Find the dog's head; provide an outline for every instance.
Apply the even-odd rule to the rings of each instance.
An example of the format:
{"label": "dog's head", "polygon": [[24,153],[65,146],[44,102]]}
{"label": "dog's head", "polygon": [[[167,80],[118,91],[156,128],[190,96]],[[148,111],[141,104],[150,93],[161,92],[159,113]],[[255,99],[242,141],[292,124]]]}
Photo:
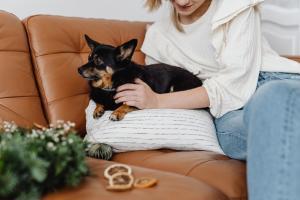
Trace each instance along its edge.
{"label": "dog's head", "polygon": [[80,67],[78,69],[79,74],[84,78],[91,81],[93,87],[94,87],[106,90],[113,90],[112,85],[112,76],[116,71],[120,70],[128,65],[131,61],[131,59],[137,44],[137,40],[133,39],[117,47],[114,47],[110,45],[101,44],[96,41],[92,40],[89,36],[85,35],[86,41],[92,52],[89,55],[87,63]]}

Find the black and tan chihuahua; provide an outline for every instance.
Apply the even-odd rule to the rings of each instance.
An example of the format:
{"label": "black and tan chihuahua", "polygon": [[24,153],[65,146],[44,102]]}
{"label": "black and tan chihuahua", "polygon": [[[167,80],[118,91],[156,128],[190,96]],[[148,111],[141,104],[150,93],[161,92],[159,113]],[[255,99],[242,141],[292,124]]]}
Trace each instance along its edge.
{"label": "black and tan chihuahua", "polygon": [[102,116],[105,110],[114,110],[110,117],[111,120],[116,121],[122,120],[127,113],[138,109],[124,104],[116,104],[113,97],[116,93],[116,88],[127,83],[133,83],[137,77],[149,85],[154,92],[159,93],[165,93],[186,90],[201,86],[202,82],[201,80],[190,72],[182,68],[168,65],[163,63],[148,65],[139,65],[131,60],[137,44],[137,39],[133,39],[117,47],[105,44],[101,44],[96,41],[92,40],[89,36],[85,35],[86,41],[91,50],[88,58],[88,62],[82,66],[78,68],[78,71],[83,78],[89,80],[90,92],[90,98],[97,104],[93,114],[94,119]]}

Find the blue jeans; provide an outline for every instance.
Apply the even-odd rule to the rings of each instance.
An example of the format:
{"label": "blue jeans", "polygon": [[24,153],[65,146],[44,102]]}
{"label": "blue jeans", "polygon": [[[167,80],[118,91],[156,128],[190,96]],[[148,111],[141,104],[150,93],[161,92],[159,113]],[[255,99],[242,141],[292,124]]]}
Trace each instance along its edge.
{"label": "blue jeans", "polygon": [[268,72],[261,72],[259,76],[258,84],[256,92],[243,109],[229,112],[215,121],[218,139],[223,151],[231,158],[242,160],[247,160],[247,175],[249,200],[300,200],[300,74],[295,74]]}

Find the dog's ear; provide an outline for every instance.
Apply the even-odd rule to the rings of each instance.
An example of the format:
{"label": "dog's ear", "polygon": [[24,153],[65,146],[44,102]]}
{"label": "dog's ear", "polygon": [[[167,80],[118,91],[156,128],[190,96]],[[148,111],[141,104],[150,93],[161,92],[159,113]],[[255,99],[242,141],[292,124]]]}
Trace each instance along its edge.
{"label": "dog's ear", "polygon": [[85,39],[88,45],[92,51],[99,45],[101,45],[96,41],[95,41],[89,37],[89,36],[85,34],[84,37],[85,35]]}
{"label": "dog's ear", "polygon": [[115,53],[116,57],[118,61],[131,60],[131,58],[137,45],[137,39],[133,39],[129,41],[117,47],[116,46]]}

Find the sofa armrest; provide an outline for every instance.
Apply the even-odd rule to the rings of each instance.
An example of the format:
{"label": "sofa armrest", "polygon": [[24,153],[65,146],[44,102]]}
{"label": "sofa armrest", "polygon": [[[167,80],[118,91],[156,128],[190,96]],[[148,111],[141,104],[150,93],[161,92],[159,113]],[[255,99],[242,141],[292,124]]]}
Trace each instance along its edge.
{"label": "sofa armrest", "polygon": [[284,56],[292,60],[294,60],[300,63],[300,55],[298,56]]}

